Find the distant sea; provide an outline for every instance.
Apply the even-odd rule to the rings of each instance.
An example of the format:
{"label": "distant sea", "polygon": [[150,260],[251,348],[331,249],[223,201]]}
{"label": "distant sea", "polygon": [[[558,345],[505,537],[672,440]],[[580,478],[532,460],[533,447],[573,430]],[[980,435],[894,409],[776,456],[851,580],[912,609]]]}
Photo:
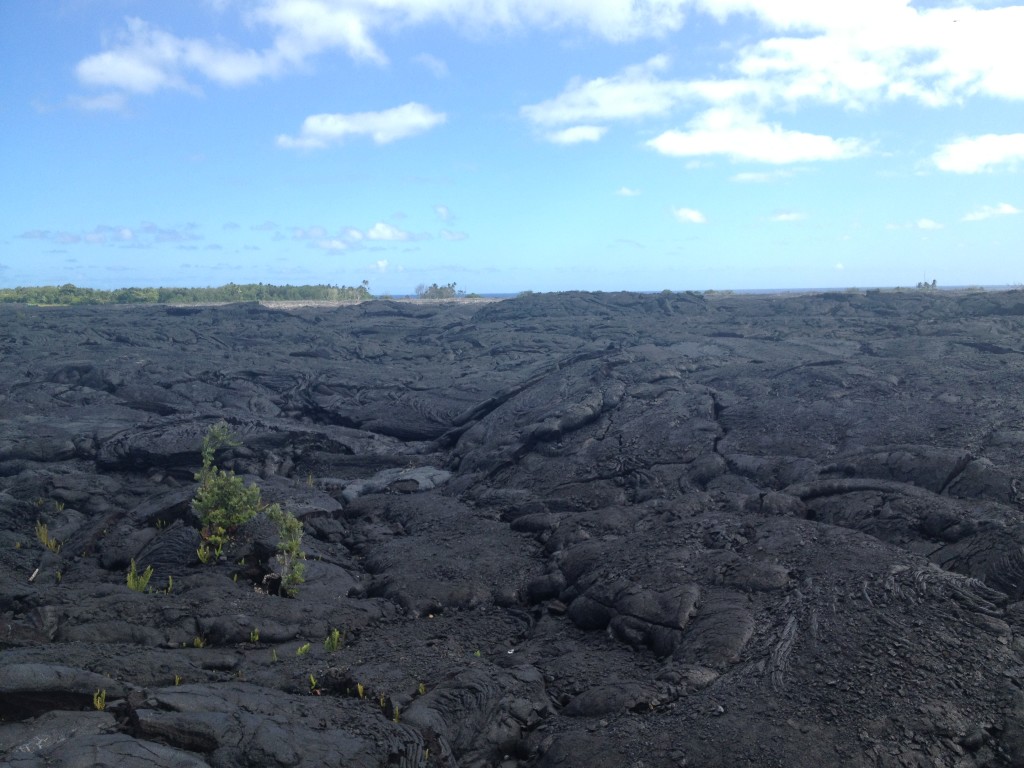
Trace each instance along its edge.
{"label": "distant sea", "polygon": [[[916,286],[896,286],[862,287],[838,286],[836,287],[801,288],[730,289],[706,289],[726,293],[745,295],[828,293],[851,291],[879,290],[883,291],[914,290]],[[956,286],[938,285],[935,290],[952,292],[969,290],[1002,291],[1020,289],[1024,286],[1018,285],[970,285]],[[519,293],[477,293],[481,298],[496,299],[508,299],[517,297]],[[651,290],[649,291],[626,291],[643,294],[658,294],[663,290]],[[394,298],[416,298],[415,294],[407,295],[394,295]],[[672,292],[685,292],[689,290],[703,291],[696,289],[679,289]],[[534,293],[547,293],[544,291],[534,291]],[[562,291],[551,291],[555,293]]]}

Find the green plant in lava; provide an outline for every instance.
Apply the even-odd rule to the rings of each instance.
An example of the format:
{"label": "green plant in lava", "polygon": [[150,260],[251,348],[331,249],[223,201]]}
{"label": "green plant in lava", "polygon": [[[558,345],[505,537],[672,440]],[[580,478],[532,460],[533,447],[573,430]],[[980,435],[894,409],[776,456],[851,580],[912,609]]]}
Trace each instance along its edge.
{"label": "green plant in lava", "polygon": [[281,578],[280,593],[287,596],[294,596],[298,590],[298,585],[304,582],[305,554],[301,549],[302,531],[302,523],[290,513],[281,509],[279,505],[274,504],[266,508],[266,514],[277,526],[279,535],[277,560],[281,568]]}
{"label": "green plant in lava", "polygon": [[262,513],[275,523],[279,536],[277,560],[281,567],[281,579],[280,594],[293,597],[304,580],[304,553],[301,548],[303,524],[289,512],[282,510],[279,504],[263,505],[260,488],[256,485],[248,485],[232,471],[219,468],[214,462],[216,451],[223,447],[231,447],[240,445],[232,436],[226,423],[220,422],[209,429],[202,442],[202,468],[194,475],[199,484],[193,503],[201,521],[203,541],[196,553],[203,564],[221,558],[224,545],[229,542],[235,529]]}
{"label": "green plant in lava", "polygon": [[137,570],[136,564],[133,558],[130,564],[130,568],[127,574],[127,586],[133,591],[142,593],[146,591],[149,581],[153,574],[153,565],[148,566],[141,574]]}
{"label": "green plant in lava", "polygon": [[49,535],[48,526],[44,523],[37,521],[35,530],[37,539],[45,548],[54,553],[59,553],[62,546],[62,543]]}
{"label": "green plant in lava", "polygon": [[256,485],[246,486],[243,479],[235,475],[233,471],[221,469],[214,464],[215,453],[220,448],[240,445],[233,438],[226,423],[221,422],[212,426],[204,437],[202,445],[202,467],[195,477],[199,484],[193,503],[202,524],[202,535],[209,548],[219,551],[230,539],[231,533],[239,526],[254,518],[261,509],[261,490]]}
{"label": "green plant in lava", "polygon": [[341,645],[342,639],[342,633],[336,628],[332,628],[324,642],[324,646],[327,651],[332,653],[337,651]]}

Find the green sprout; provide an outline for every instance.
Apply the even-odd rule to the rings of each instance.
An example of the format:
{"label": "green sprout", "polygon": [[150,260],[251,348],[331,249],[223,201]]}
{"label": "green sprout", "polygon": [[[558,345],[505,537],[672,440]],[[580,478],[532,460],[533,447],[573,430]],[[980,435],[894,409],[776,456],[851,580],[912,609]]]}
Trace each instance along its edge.
{"label": "green sprout", "polygon": [[332,628],[324,642],[325,649],[329,652],[336,652],[339,648],[341,644],[341,634],[337,628]]}
{"label": "green sprout", "polygon": [[127,584],[130,590],[137,592],[145,592],[150,579],[153,574],[153,566],[151,565],[146,568],[144,572],[138,573],[134,559],[131,559],[130,568],[127,574]]}

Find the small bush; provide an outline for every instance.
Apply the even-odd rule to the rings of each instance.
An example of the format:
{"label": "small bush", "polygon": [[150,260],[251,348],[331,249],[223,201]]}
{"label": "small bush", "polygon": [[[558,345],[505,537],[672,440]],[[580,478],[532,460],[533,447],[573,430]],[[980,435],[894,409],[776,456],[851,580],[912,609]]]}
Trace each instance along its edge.
{"label": "small bush", "polygon": [[279,592],[285,596],[294,596],[298,590],[298,585],[304,582],[304,553],[301,548],[303,525],[290,513],[282,510],[278,504],[263,505],[260,488],[255,485],[246,486],[243,479],[232,472],[220,469],[214,463],[215,453],[221,447],[239,445],[232,436],[226,423],[220,422],[209,429],[202,442],[202,468],[194,475],[199,484],[193,504],[200,518],[204,542],[197,550],[197,555],[203,564],[221,558],[223,548],[236,528],[263,513],[277,526],[279,537],[277,560],[281,567],[281,584]]}
{"label": "small bush", "polygon": [[200,518],[203,536],[213,549],[217,550],[230,540],[231,533],[239,526],[254,518],[261,509],[261,490],[256,485],[246,486],[243,479],[235,475],[233,471],[222,470],[213,463],[216,451],[221,448],[235,446],[239,443],[233,439],[226,423],[222,422],[211,427],[203,439],[202,448],[202,467],[195,477],[199,484],[193,504]]}
{"label": "small bush", "polygon": [[280,594],[293,597],[298,591],[298,585],[304,582],[305,554],[301,549],[302,523],[290,513],[282,510],[279,505],[273,504],[264,510],[269,518],[277,525],[279,536],[277,560],[281,567],[281,578]]}

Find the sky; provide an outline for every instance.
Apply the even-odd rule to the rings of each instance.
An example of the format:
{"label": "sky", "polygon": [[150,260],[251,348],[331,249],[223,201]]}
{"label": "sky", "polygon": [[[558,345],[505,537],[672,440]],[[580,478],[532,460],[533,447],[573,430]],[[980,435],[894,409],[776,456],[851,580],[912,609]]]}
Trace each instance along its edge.
{"label": "sky", "polygon": [[366,279],[375,294],[403,295],[435,282],[479,293],[572,290],[700,290],[900,286],[1015,285],[1024,282],[1024,5],[994,1],[820,0],[0,0],[0,287],[71,283],[97,288],[248,283],[357,285]]}

